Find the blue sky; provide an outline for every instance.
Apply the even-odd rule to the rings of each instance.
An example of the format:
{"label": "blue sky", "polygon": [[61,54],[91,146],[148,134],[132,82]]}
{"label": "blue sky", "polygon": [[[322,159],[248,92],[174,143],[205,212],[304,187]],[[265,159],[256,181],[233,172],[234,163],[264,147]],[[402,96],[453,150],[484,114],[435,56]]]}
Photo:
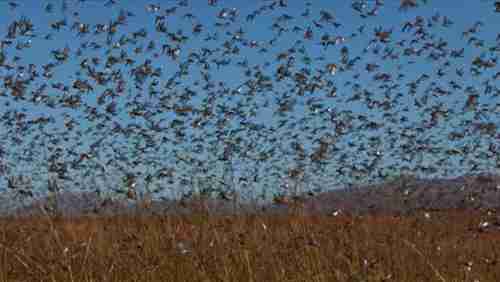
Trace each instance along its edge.
{"label": "blue sky", "polygon": [[[131,118],[128,114],[131,108],[127,104],[137,100],[157,110],[162,96],[168,96],[177,103],[182,102],[180,96],[186,88],[197,94],[185,104],[200,109],[205,99],[214,95],[217,106],[235,110],[239,108],[248,115],[244,118],[231,116],[225,132],[227,140],[240,136],[243,140],[240,147],[255,155],[275,148],[271,161],[260,163],[241,156],[232,160],[235,179],[248,179],[256,171],[259,176],[255,183],[234,180],[237,186],[255,193],[262,190],[272,193],[287,187],[287,169],[300,165],[289,149],[292,141],[302,143],[310,154],[317,146],[317,138],[335,132],[332,124],[327,122],[329,113],[336,112],[339,119],[360,115],[384,125],[382,129],[370,132],[358,130],[335,139],[339,151],[331,152],[331,159],[321,168],[305,160],[306,172],[302,190],[327,189],[352,182],[376,179],[389,166],[414,168],[417,163],[441,167],[437,172],[424,172],[424,176],[451,176],[467,173],[467,160],[460,165],[456,156],[437,164],[441,154],[417,153],[404,157],[393,146],[401,148],[402,138],[387,135],[388,128],[400,134],[403,127],[416,128],[429,119],[429,113],[415,106],[414,101],[429,97],[428,106],[443,106],[452,111],[450,118],[412,138],[423,144],[444,148],[478,147],[463,155],[463,159],[469,160],[496,140],[491,136],[474,133],[454,143],[446,138],[451,131],[464,130],[463,121],[474,121],[474,112],[465,112],[463,108],[467,97],[463,89],[472,87],[483,93],[486,79],[494,87],[499,87],[498,80],[491,79],[499,67],[486,70],[478,77],[471,76],[469,69],[474,58],[481,55],[484,60],[497,56],[487,48],[495,46],[498,30],[494,23],[499,21],[500,14],[494,11],[493,1],[434,1],[406,11],[399,11],[399,1],[386,1],[375,16],[363,18],[351,8],[354,1],[312,1],[309,7],[302,1],[288,1],[288,7],[265,11],[252,21],[246,21],[247,15],[273,1],[216,1],[217,5],[210,7],[206,1],[189,1],[166,19],[167,30],[188,36],[188,42],[182,45],[177,61],[163,54],[156,58],[152,54],[161,52],[162,43],[176,46],[165,36],[154,31],[154,18],[183,1],[118,1],[116,5],[105,6],[106,0],[68,1],[66,11],[61,11],[61,1],[18,1],[18,7],[11,9],[7,1],[0,2],[0,25],[4,36],[11,21],[27,17],[33,22],[35,37],[18,36],[12,45],[3,49],[9,61],[16,55],[21,58],[14,66],[36,64],[38,72],[43,73],[41,66],[54,61],[51,51],[68,47],[71,55],[67,62],[54,68],[53,78],[46,80],[41,76],[31,83],[29,91],[44,83],[50,84],[60,82],[70,87],[69,94],[83,95],[84,103],[106,112],[95,103],[106,87],[95,85],[92,93],[78,93],[71,85],[78,77],[75,73],[84,58],[99,57],[106,62],[106,34],[78,36],[71,26],[76,22],[87,24],[92,28],[97,24],[107,24],[118,17],[122,9],[133,13],[112,39],[114,45],[121,37],[147,28],[147,39],[139,38],[137,45],[115,48],[110,54],[119,55],[122,49],[140,65],[147,59],[163,71],[158,83],[162,85],[177,72],[190,53],[200,53],[202,48],[219,49],[240,30],[244,32],[243,39],[254,40],[267,48],[267,52],[259,52],[260,48],[248,48],[238,41],[231,46],[240,48],[240,53],[223,57],[220,50],[211,59],[231,59],[231,64],[218,68],[212,60],[209,72],[213,84],[224,83],[213,93],[208,93],[194,83],[201,78],[199,65],[190,65],[188,75],[178,78],[179,85],[155,97],[149,97],[147,93],[148,78],[143,91],[135,89],[130,67],[115,66],[106,71],[102,63],[95,70],[106,72],[120,69],[127,83],[125,94],[116,99],[118,114],[98,127],[99,120],[89,122],[82,108],[73,110],[61,107],[52,108],[26,101],[16,101],[11,97],[0,97],[0,115],[12,110],[26,113],[29,119],[52,116],[56,121],[45,130],[52,133],[67,131],[63,125],[65,115],[73,117],[82,133],[67,132],[68,140],[58,144],[62,149],[61,160],[75,160],[70,150],[79,154],[90,151],[91,144],[102,138],[99,154],[94,161],[105,165],[109,183],[119,183],[124,170],[142,174],[140,178],[163,167],[176,167],[178,174],[169,189],[178,194],[187,186],[204,186],[208,175],[215,175],[227,183],[227,163],[210,161],[224,150],[213,136],[217,122],[222,117],[220,111],[203,130],[187,129],[188,141],[203,139],[203,146],[216,148],[217,153],[198,153],[193,142],[158,141],[164,138],[174,141],[172,130],[165,130],[153,137],[159,145],[137,156],[133,155],[134,142],[146,142],[137,134],[127,137],[110,134],[111,125],[137,124],[144,129],[145,123],[142,118]],[[348,46],[350,59],[361,57],[351,70],[341,71],[327,78],[337,89],[337,98],[326,98],[332,87],[300,96],[294,93],[290,81],[273,82],[273,89],[264,89],[251,96],[247,87],[239,87],[248,80],[236,63],[245,61],[273,79],[278,64],[276,56],[294,46],[297,39],[294,72],[304,68],[316,73],[331,63],[341,66],[341,49]],[[371,52],[372,48],[393,48],[395,53],[402,53],[404,48],[397,45],[397,41],[406,40],[406,44],[414,38],[413,32],[401,32],[404,23],[421,16],[428,22],[437,15],[441,23],[444,15],[454,23],[447,28],[437,23],[426,28],[431,38],[428,42],[447,42],[447,52],[464,48],[464,57],[449,58],[450,64],[441,78],[435,75],[446,59],[435,62],[426,58],[430,51],[424,51],[425,56],[385,60]],[[36,129],[18,133],[25,142],[15,146],[11,140],[4,143],[8,153],[3,160],[11,169],[10,174],[40,171],[43,179],[43,167],[49,154]],[[380,111],[368,109],[363,102],[349,100],[357,92],[369,91],[373,100],[383,101],[384,92],[372,78],[377,73],[387,73],[395,77],[402,75],[395,90],[387,94],[392,98],[401,93],[392,111],[397,118],[407,117],[408,123],[391,123]],[[485,113],[479,117],[480,121],[499,124],[500,105],[498,95],[486,94],[478,98]],[[342,166],[347,171],[352,167],[358,168],[374,159],[365,153],[370,150],[385,153],[377,170],[357,179],[353,173],[342,176],[336,174]],[[295,18],[283,25],[290,30],[280,37],[270,28],[275,20],[284,13]],[[152,120],[170,127],[176,116],[175,112],[163,109],[153,115]],[[436,86],[450,90],[450,80],[462,85],[462,90],[455,90],[448,96],[429,95],[427,88]],[[393,30],[389,44],[374,43],[364,52],[378,27],[383,31]],[[316,27],[313,20],[319,21],[321,11],[328,11],[341,26],[336,28],[324,22],[322,30]],[[320,45],[320,38],[324,33],[346,39],[344,43],[326,48]],[[430,78],[419,87],[415,96],[409,95],[407,85],[423,74]],[[490,157],[479,161],[480,170],[497,171],[498,158]],[[77,189],[88,189],[91,177],[82,170],[71,170],[75,180],[85,175]],[[97,50],[84,50],[78,59],[74,53],[83,42],[96,42],[104,47]],[[293,110],[279,116],[277,101],[293,101],[297,103]],[[203,162],[204,170],[178,161],[180,153]],[[216,17],[222,10],[235,8],[238,13],[233,22]],[[156,51],[134,54],[131,50],[142,45],[144,49],[152,39],[156,44]],[[68,25],[59,31],[50,31],[50,24],[66,18]],[[310,40],[304,39],[304,31],[293,32],[293,27],[311,28],[314,37]],[[36,155],[36,162],[18,160],[18,155],[28,151]],[[380,142],[364,151],[358,149],[366,144],[370,136],[378,137]],[[474,26],[479,21],[483,22],[477,34],[463,36],[463,32]],[[466,42],[473,36],[485,41],[483,47],[474,47]],[[261,126],[261,136],[248,132],[248,123]],[[6,140],[12,137],[8,125],[3,123],[0,132]],[[320,115],[308,108],[308,104],[320,103],[324,110]],[[380,65],[379,71],[370,73],[364,69],[369,62]],[[193,26],[197,22],[205,27],[199,35],[192,35]],[[15,50],[16,42],[25,43],[29,41],[31,48]],[[162,8],[156,13],[146,10],[151,3]],[[49,87],[49,96],[61,97],[62,93]],[[17,71],[0,68],[2,78]],[[49,2],[54,4],[53,13],[47,13],[43,10]],[[464,68],[465,75],[460,77],[454,73],[457,68]],[[205,37],[219,34],[218,39],[206,42]],[[216,22],[230,24],[223,28],[213,27]],[[365,1],[368,12],[376,1]],[[311,9],[309,18],[300,16],[307,9]],[[52,40],[43,39],[48,32],[52,34]],[[118,153],[130,156],[121,161]],[[361,35],[357,30],[360,26],[366,27]],[[134,158],[141,159],[135,164],[131,163]],[[83,73],[80,79],[90,79]],[[274,45],[267,44],[275,37]],[[189,179],[189,185],[180,179]],[[192,122],[193,118],[180,118]],[[354,127],[362,126],[354,121]]]}

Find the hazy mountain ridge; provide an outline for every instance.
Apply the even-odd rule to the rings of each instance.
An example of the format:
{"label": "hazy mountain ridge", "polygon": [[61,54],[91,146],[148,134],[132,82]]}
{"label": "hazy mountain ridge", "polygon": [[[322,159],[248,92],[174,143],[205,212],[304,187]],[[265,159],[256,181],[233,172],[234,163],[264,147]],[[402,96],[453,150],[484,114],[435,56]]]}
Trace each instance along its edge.
{"label": "hazy mountain ridge", "polygon": [[[328,214],[339,213],[356,214],[379,213],[404,214],[419,210],[472,209],[500,209],[500,175],[465,176],[451,179],[418,179],[411,177],[405,177],[382,184],[359,186],[325,192],[300,200],[303,211],[308,214]],[[181,214],[196,210],[202,210],[221,214],[261,211],[280,214],[289,211],[293,205],[271,203],[259,206],[248,203],[240,203],[235,206],[235,202],[212,199],[202,201],[193,199],[185,201],[160,200],[151,202],[148,211],[154,213],[170,213]],[[77,193],[68,192],[57,195],[57,208],[61,214],[69,216],[85,214],[97,214],[132,213],[141,207],[142,203],[125,200],[113,200],[100,198],[94,193]],[[49,212],[50,198],[36,200],[29,205],[16,210],[14,214],[25,215],[40,213],[43,206]]]}
{"label": "hazy mountain ridge", "polygon": [[418,210],[474,209],[500,209],[500,176],[490,175],[479,175],[477,176],[466,176],[450,179],[426,179],[404,178],[383,184],[341,190],[323,193],[305,202],[306,210],[322,213],[344,212],[351,213],[390,213],[403,214]]}

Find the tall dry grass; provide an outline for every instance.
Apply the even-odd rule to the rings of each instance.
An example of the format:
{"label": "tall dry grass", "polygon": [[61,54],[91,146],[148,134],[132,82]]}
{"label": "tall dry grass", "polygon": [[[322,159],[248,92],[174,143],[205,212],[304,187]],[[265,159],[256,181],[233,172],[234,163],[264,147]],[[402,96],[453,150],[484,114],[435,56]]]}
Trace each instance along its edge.
{"label": "tall dry grass", "polygon": [[297,214],[284,216],[256,215],[220,216],[198,213],[189,215],[153,216],[139,215],[66,218],[42,216],[23,218],[5,218],[0,220],[0,281],[218,281],[482,281],[500,281],[500,233],[493,224],[481,229],[481,224],[495,221],[494,213],[454,211],[427,213],[422,212],[407,217],[381,216],[352,217],[348,216],[305,216]]}

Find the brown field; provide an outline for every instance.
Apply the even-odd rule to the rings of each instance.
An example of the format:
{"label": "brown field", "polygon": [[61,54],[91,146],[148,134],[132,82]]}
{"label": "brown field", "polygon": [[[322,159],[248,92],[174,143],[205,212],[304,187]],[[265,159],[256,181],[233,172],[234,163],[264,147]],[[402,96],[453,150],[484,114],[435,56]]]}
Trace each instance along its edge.
{"label": "brown field", "polygon": [[454,210],[427,212],[423,210],[407,215],[382,215],[346,216],[289,214],[285,215],[211,215],[205,214],[151,216],[139,215],[93,216],[66,218],[39,216],[0,219],[0,281],[268,281],[500,281],[500,223],[495,210]]}

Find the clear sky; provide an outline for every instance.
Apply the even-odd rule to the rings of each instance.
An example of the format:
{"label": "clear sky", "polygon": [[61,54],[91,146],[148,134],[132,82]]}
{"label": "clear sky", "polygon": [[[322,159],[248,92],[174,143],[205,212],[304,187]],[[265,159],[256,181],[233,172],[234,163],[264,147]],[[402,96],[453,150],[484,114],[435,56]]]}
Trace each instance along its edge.
{"label": "clear sky", "polygon": [[[72,180],[65,180],[65,186],[88,191],[91,181],[109,181],[108,188],[117,186],[126,171],[139,175],[139,181],[163,168],[174,168],[176,172],[172,181],[158,180],[153,186],[167,188],[161,195],[181,193],[188,186],[204,187],[229,182],[254,194],[264,190],[271,194],[287,188],[289,168],[305,166],[305,176],[301,181],[303,190],[327,189],[353,182],[376,180],[392,165],[394,170],[404,168],[426,176],[455,176],[471,171],[471,160],[476,160],[478,171],[498,171],[500,160],[489,148],[500,142],[499,135],[473,131],[471,123],[490,123],[498,126],[500,111],[498,65],[485,68],[475,77],[470,70],[476,58],[493,62],[499,51],[498,27],[500,13],[495,12],[494,1],[418,1],[419,7],[400,10],[400,1],[385,1],[373,15],[361,16],[379,5],[374,1],[311,1],[309,6],[305,1],[280,1],[271,9],[272,1],[217,1],[211,6],[208,1],[112,1],[66,1],[66,9],[62,10],[62,1],[27,1],[0,1],[0,33],[13,44],[3,46],[7,67],[0,67],[0,78],[26,79],[29,64],[33,64],[40,75],[28,84],[24,99],[15,99],[6,85],[0,86],[5,95],[0,97],[0,133],[3,139],[2,165],[10,170],[3,174],[3,186],[9,175],[21,173],[39,174],[38,179],[46,178],[46,159],[53,155],[36,126],[15,133],[8,121],[14,111],[26,113],[26,121],[44,117],[55,118],[43,131],[53,136],[66,131],[66,136],[55,146],[62,148],[58,161],[74,164],[82,153],[94,152],[94,158],[81,167],[68,169]],[[102,61],[92,69],[107,75],[120,70],[125,84],[124,93],[99,104],[98,99],[107,88],[116,89],[116,80],[102,87],[80,67],[81,62],[95,57]],[[149,59],[153,68],[162,68],[159,77],[146,77],[141,89],[135,88],[133,70]],[[91,121],[83,106],[73,109],[61,106],[60,101],[71,95],[81,95],[83,105],[96,108],[104,116]],[[222,134],[226,142],[237,142],[238,152],[232,156],[231,162],[219,160],[224,150],[224,142],[216,138],[218,121],[228,118]],[[109,25],[125,11],[131,12],[107,45],[105,33],[93,34],[98,24]],[[33,36],[19,35],[10,39],[6,37],[11,23],[25,18],[33,24]],[[319,146],[319,137],[334,137],[326,159],[320,166],[310,158]],[[310,71],[307,84],[325,84],[322,89],[300,95],[294,75]],[[131,135],[113,133],[112,128],[125,127],[136,124],[150,134],[155,145],[150,147],[136,129]],[[45,65],[56,62],[53,51],[61,51],[69,47],[69,59],[52,69],[53,75],[49,78],[42,76]],[[130,111],[140,103],[150,114],[148,119],[165,129],[153,134],[144,118],[131,116]],[[190,125],[199,118],[208,100],[214,100],[215,114],[205,118],[206,125],[193,129]],[[122,50],[136,63],[131,66],[118,64],[106,68],[107,55],[120,56]],[[416,27],[402,31],[406,23],[414,24],[419,16],[423,18],[425,35],[417,41]],[[432,111],[447,109],[449,117],[428,128]],[[285,64],[294,56],[288,79],[276,80],[278,67]],[[258,71],[271,78],[272,87],[249,88],[256,83]],[[49,87],[43,92],[51,98],[44,102],[34,102],[34,91],[45,83]],[[291,148],[293,142],[303,144],[308,157],[301,161]],[[77,79],[90,82],[93,91],[80,92],[72,86]],[[479,105],[472,111],[466,109],[467,98],[474,93],[479,93]],[[175,141],[175,119],[186,125],[185,136]],[[370,101],[387,102],[393,106],[384,113],[378,108],[369,108]],[[155,31],[155,21],[163,14],[167,34]],[[191,106],[199,111],[183,116],[174,111],[181,106]],[[335,135],[340,122],[353,125],[347,134]],[[162,52],[162,48],[180,48],[176,59]],[[338,66],[335,73],[318,76],[330,63]],[[410,85],[424,75],[428,76],[411,95]],[[204,90],[203,72],[208,74],[214,87]],[[362,126],[369,121],[381,124],[381,128],[371,131]],[[65,116],[77,122],[74,131],[64,126]],[[93,163],[105,167],[105,177],[99,176],[98,169],[89,169]],[[379,74],[391,75],[392,79],[386,83],[373,78]],[[88,24],[90,33],[78,34],[78,24]],[[294,47],[295,53],[278,62],[277,57]],[[330,35],[332,44],[325,48],[321,43],[323,35]],[[450,140],[451,132],[464,132],[465,138]],[[106,114],[106,108],[116,102],[116,115]],[[50,27],[65,18],[67,25],[56,30]],[[186,42],[176,43],[168,32],[179,37],[186,36]],[[388,42],[379,41],[383,32],[391,32]],[[66,93],[54,88],[57,83],[68,86]],[[420,55],[403,56],[405,51],[421,51]],[[346,62],[342,61],[342,50],[349,50]],[[376,71],[367,71],[367,65],[379,65]],[[463,48],[463,57],[451,56]],[[57,101],[54,107],[46,106],[50,99]],[[287,105],[291,107],[286,113],[277,111]],[[102,139],[102,143],[92,152],[93,144]],[[324,18],[325,12],[333,16],[331,22]],[[199,33],[193,34],[196,24],[201,24]],[[459,155],[445,154],[453,149],[459,151]],[[150,52],[146,50],[150,42],[156,43]],[[167,86],[169,79],[176,81],[178,85]],[[200,60],[205,49],[212,53]],[[142,29],[148,30],[144,39],[140,36]],[[133,53],[138,46],[144,48],[141,53]],[[268,160],[256,160],[268,153]],[[336,97],[328,97],[335,87]],[[232,167],[233,179],[228,172],[228,166]],[[46,9],[48,4],[54,5],[49,13]],[[363,6],[361,13],[352,8]],[[251,70],[251,76],[245,76],[245,70]],[[311,39],[304,36],[309,28]],[[183,69],[186,75],[175,76]],[[16,145],[15,136],[23,140]],[[43,179],[38,189],[44,189]],[[128,38],[126,45],[120,39]]]}

